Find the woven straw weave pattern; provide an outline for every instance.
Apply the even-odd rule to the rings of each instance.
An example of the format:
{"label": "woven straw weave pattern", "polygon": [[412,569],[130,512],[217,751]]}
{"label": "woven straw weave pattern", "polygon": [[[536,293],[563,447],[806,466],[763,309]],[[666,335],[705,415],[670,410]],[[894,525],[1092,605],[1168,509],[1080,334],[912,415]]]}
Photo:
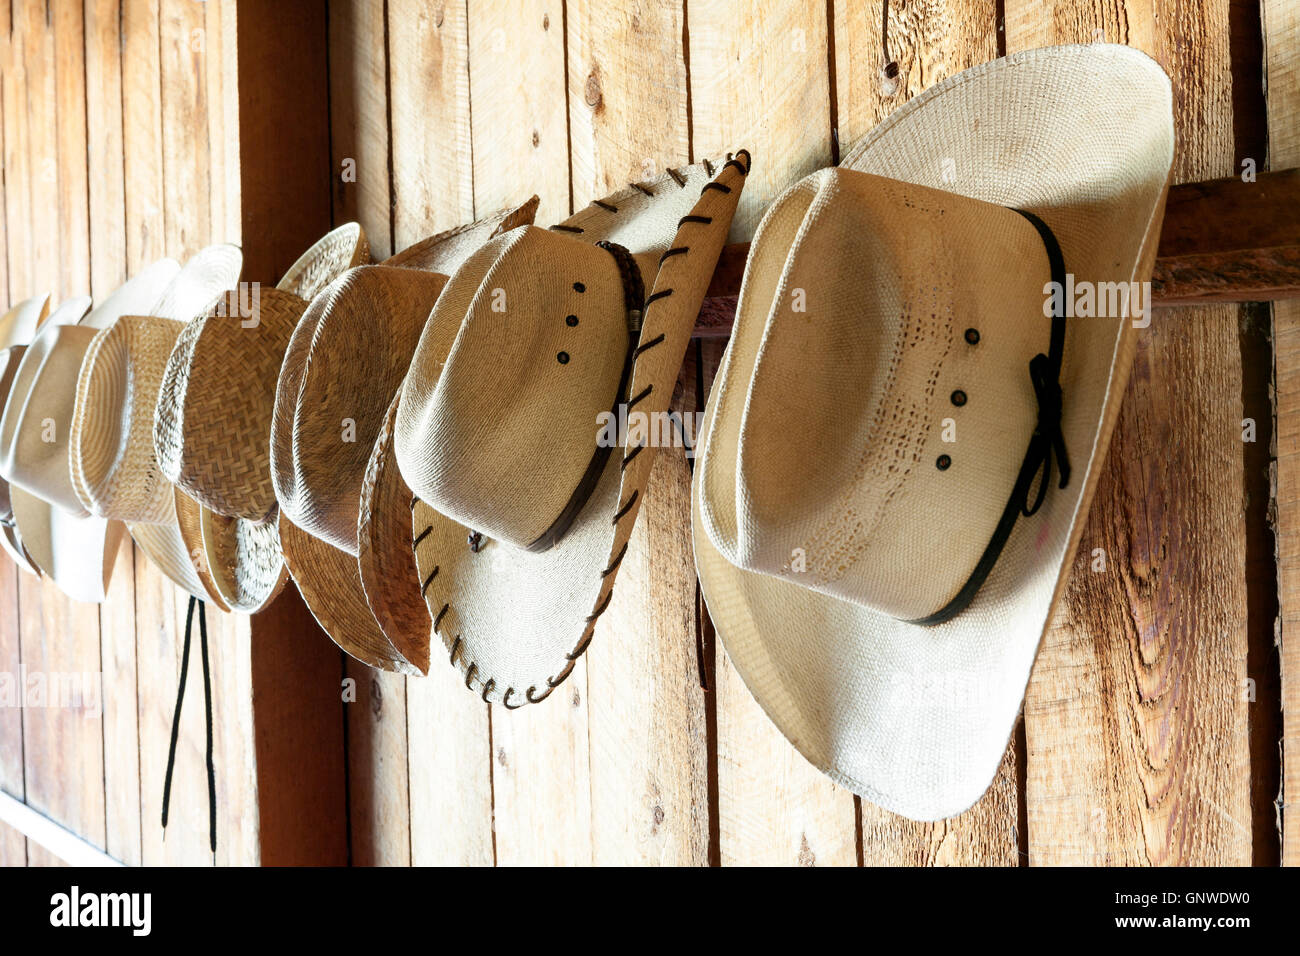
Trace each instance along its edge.
{"label": "woven straw weave pattern", "polygon": [[261,288],[256,327],[243,327],[237,291],[229,291],[222,299],[224,314],[211,314],[190,323],[173,352],[165,376],[155,423],[154,440],[159,462],[169,479],[216,513],[259,521],[269,517],[276,503],[270,476],[269,443],[277,376],[284,351],[306,303],[290,293]]}

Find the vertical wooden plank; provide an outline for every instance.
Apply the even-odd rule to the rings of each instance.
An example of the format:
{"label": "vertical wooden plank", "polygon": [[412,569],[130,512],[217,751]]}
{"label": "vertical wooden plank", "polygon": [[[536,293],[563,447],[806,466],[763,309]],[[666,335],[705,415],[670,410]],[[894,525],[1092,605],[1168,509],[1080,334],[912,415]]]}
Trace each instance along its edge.
{"label": "vertical wooden plank", "polygon": [[[210,193],[210,150],[206,82],[207,36],[204,4],[160,3],[158,28],[160,83],[163,233],[166,253],[183,261],[209,242],[212,224]],[[210,847],[206,763],[206,724],[202,699],[202,669],[198,627],[195,621],[186,699],[182,715],[173,779],[170,816],[163,848],[167,864],[200,865],[214,862]],[[240,695],[247,696],[247,688],[223,688],[219,682],[226,655],[248,654],[248,620],[210,610],[207,617],[212,659],[215,734],[228,726],[229,711],[238,706]],[[173,632],[182,640],[189,597],[164,582],[163,615],[170,608],[175,623]],[[168,718],[179,676],[181,645],[178,640],[170,652],[177,669],[147,692],[157,694],[168,704],[160,709]],[[144,806],[161,799],[161,789],[144,793]],[[221,842],[225,805],[218,804],[218,846]],[[144,826],[150,827],[159,814],[146,814]]]}
{"label": "vertical wooden plank", "polygon": [[348,0],[329,4],[329,54],[333,211],[335,225],[355,220],[363,226],[376,261],[392,255],[392,216],[389,169],[388,87],[385,4]]}
{"label": "vertical wooden plank", "polygon": [[[813,170],[831,164],[831,123],[827,3],[809,0],[776,9],[753,0],[708,0],[688,5],[693,138],[697,154],[714,156],[743,147],[756,157],[732,227],[732,241],[749,241],[768,205],[782,189]],[[790,745],[758,706],[724,652],[717,655],[716,674],[718,804],[721,864],[758,864],[855,865],[858,857],[854,797],[814,769]]]}
{"label": "vertical wooden plank", "polygon": [[[237,16],[240,235],[243,239],[245,278],[268,282],[283,274],[301,252],[330,228],[330,168],[327,57],[328,18],[325,0],[244,0],[223,5],[223,15]],[[344,864],[347,858],[346,780],[344,765],[340,656],[292,587],[286,589],[271,607],[251,618],[251,676],[243,686],[250,687],[257,788],[258,848],[263,865]],[[230,27],[223,22],[224,36],[230,37]]]}
{"label": "vertical wooden plank", "polygon": [[[362,224],[375,259],[387,258],[392,253],[392,212],[389,169],[388,83],[385,4],[348,1],[329,4],[329,47],[332,204],[334,225],[356,220]],[[411,813],[408,768],[406,680],[345,657],[345,674],[355,687],[355,699],[346,698],[349,809],[352,865],[361,866],[411,864]]]}
{"label": "vertical wooden plank", "polygon": [[528,0],[512,3],[501,0],[468,0],[474,203],[482,214],[519,203],[535,192],[540,200],[535,222],[545,227],[570,215],[569,193],[570,189],[564,58],[564,8],[560,0]]}
{"label": "vertical wooden plank", "polygon": [[463,3],[428,3],[423,0],[388,0],[389,75],[391,91],[391,127],[395,247],[399,250],[437,231],[448,229],[473,218],[474,206],[468,79],[468,45],[466,11]]}
{"label": "vertical wooden plank", "polygon": [[[99,607],[77,603],[64,596],[50,581],[22,575],[19,590],[22,660],[27,675],[39,674],[48,689],[81,687],[84,696],[47,697],[45,706],[29,706],[24,712],[24,757],[26,764],[26,800],[31,806],[102,848],[105,844],[105,810]],[[77,177],[59,162],[59,103],[72,97],[60,96],[54,25],[43,6],[22,5],[24,53],[27,67],[27,101],[32,200],[31,240],[35,246],[33,282],[57,289],[63,297],[85,293],[89,288],[84,162],[79,182],[62,183],[61,174]],[[29,845],[29,861],[36,866],[56,862],[46,851]],[[62,239],[60,224],[65,215],[76,238]],[[83,76],[64,76],[80,88]],[[73,260],[63,263],[65,250]]]}
{"label": "vertical wooden plank", "polygon": [[[1282,733],[1282,864],[1300,867],[1300,302],[1278,302],[1273,304],[1277,430],[1276,525],[1280,599],[1280,649],[1283,722]],[[1300,165],[1300,10],[1293,3],[1263,0],[1269,154],[1269,167],[1276,170]]]}
{"label": "vertical wooden plank", "polygon": [[[1139,336],[1137,359],[1068,590],[1040,653],[1024,706],[1027,753],[1026,794],[1031,864],[1250,864],[1252,851],[1248,717],[1241,361],[1236,307],[1163,310]],[[1008,50],[1099,38],[1138,46],[1155,57],[1171,76],[1175,89],[1176,181],[1232,175],[1233,137],[1227,0],[1198,5],[1134,0],[1094,8],[1034,0],[1007,0]],[[1105,549],[1107,572],[1089,571],[1094,548]]]}
{"label": "vertical wooden plank", "polygon": [[59,190],[58,221],[61,282],[66,294],[84,294],[90,291],[91,267],[88,202],[87,106],[84,17],[83,0],[48,0],[48,15],[52,34],[56,80],[56,149]]}
{"label": "vertical wooden plank", "polygon": [[[0,155],[4,163],[4,193],[0,213],[5,223],[4,250],[0,250],[6,281],[6,308],[30,294],[30,249],[19,239],[29,228],[27,199],[28,189],[25,138],[19,131],[25,119],[25,94],[20,35],[13,35],[8,7],[0,11]],[[19,615],[19,570],[7,556],[0,556],[0,673],[8,675],[13,695],[21,694],[21,633]],[[25,800],[22,707],[12,706],[0,710],[0,790]],[[6,826],[0,833],[0,866],[26,866],[28,844],[22,834]]]}
{"label": "vertical wooden plank", "polygon": [[[126,277],[126,227],[122,111],[120,11],[118,0],[87,0],[84,7],[85,97],[86,140],[79,146],[92,173],[88,178],[90,265],[90,290],[96,301],[111,293]],[[122,537],[107,601],[100,609],[101,648],[104,694],[104,783],[106,798],[106,851],[115,858],[133,866],[141,861],[140,779],[136,663],[134,547],[129,537]],[[63,16],[70,16],[68,0],[59,0]]]}
{"label": "vertical wooden plank", "polygon": [[908,99],[952,75],[998,57],[996,0],[937,0],[925,3],[890,4],[889,54],[900,66],[896,84],[882,81],[881,21],[879,0],[836,0],[834,33],[838,155],[844,155],[855,142]]}
{"label": "vertical wooden plank", "polygon": [[[695,647],[696,603],[690,540],[689,471],[682,449],[660,449],[637,526],[621,566],[613,599],[599,623],[586,656],[589,723],[593,862],[704,865],[709,862],[707,718]],[[567,4],[568,90],[573,201],[575,208],[691,159],[684,3],[661,2],[625,7],[580,0]]]}
{"label": "vertical wooden plank", "polygon": [[[131,274],[167,253],[164,230],[159,29],[157,0],[120,0],[120,28],[124,219],[126,242],[126,273]],[[140,860],[147,865],[161,865],[167,861],[160,821],[161,796],[179,664],[180,635],[175,624],[175,587],[137,550],[133,562],[136,639],[138,766]],[[114,663],[124,653],[115,648]]]}
{"label": "vertical wooden plank", "polygon": [[[563,7],[557,0],[529,0],[525,3],[473,0],[468,5],[475,207],[483,212],[519,202],[534,192],[540,197],[537,222],[544,227],[569,215],[569,171],[565,89]],[[492,711],[492,767],[497,861],[502,865],[579,865],[591,863],[591,811],[585,663],[579,662],[565,687],[547,705],[512,711],[499,707]]]}
{"label": "vertical wooden plank", "polygon": [[[889,49],[900,70],[896,84],[882,80],[880,5],[872,0],[851,0],[836,4],[834,37],[838,142],[841,155],[876,124],[913,96],[954,74],[997,57],[997,12],[994,0],[944,0],[936,5],[898,5],[890,8]],[[992,787],[976,806],[955,818],[933,824],[916,823],[860,800],[863,862],[869,865],[1017,865],[1020,857],[1017,840],[1019,797],[1016,769],[1017,744],[1014,736]]]}
{"label": "vertical wooden plank", "polygon": [[[474,206],[469,98],[467,14],[463,4],[430,4],[408,0],[389,0],[387,21],[391,99],[392,196],[394,203],[394,248],[401,249],[426,236],[474,218]],[[494,861],[489,713],[486,705],[464,691],[453,670],[436,662],[427,678],[408,680],[406,698],[410,809],[411,861],[416,864],[491,865]]]}
{"label": "vertical wooden plank", "polygon": [[408,775],[407,708],[406,678],[372,668],[353,660],[347,660],[347,674],[356,684],[356,700],[347,708],[350,811],[352,843],[351,857],[353,866],[409,866],[411,862],[411,813]]}

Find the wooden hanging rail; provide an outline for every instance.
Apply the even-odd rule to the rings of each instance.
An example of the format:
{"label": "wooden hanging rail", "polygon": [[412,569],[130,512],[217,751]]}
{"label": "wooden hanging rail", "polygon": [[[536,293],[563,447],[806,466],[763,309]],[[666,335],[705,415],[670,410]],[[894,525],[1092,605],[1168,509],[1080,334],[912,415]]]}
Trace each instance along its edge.
{"label": "wooden hanging rail", "polygon": [[[1237,177],[1176,185],[1170,188],[1152,281],[1152,296],[1157,307],[1224,302],[1270,301],[1300,297],[1300,168],[1259,173],[1256,182],[1243,182]],[[750,244],[740,243],[724,247],[693,334],[702,338],[723,338],[729,336]]]}

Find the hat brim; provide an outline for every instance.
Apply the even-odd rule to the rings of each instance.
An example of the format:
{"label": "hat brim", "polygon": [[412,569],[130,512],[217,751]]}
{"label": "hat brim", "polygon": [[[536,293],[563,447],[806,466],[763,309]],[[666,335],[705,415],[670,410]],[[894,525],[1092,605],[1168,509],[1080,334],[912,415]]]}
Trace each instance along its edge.
{"label": "hat brim", "polygon": [[84,517],[75,516],[16,486],[10,488],[15,523],[20,540],[31,560],[45,577],[49,577],[63,593],[75,600],[86,603],[102,603],[106,598],[119,545],[124,529],[122,523],[92,516]]}
{"label": "hat brim", "polygon": [[412,493],[402,478],[397,463],[393,439],[395,418],[400,399],[400,391],[391,403],[373,447],[362,488],[357,533],[357,566],[366,602],[384,634],[400,655],[422,673],[427,674],[430,660],[431,618],[420,589],[421,582],[412,547]]}
{"label": "hat brim", "polygon": [[[424,598],[445,654],[462,673],[466,687],[487,701],[513,708],[544,700],[570,673],[591,642],[596,623],[610,605],[619,568],[627,552],[655,459],[655,448],[628,448],[636,440],[630,430],[624,446],[613,448],[595,488],[559,543],[539,553],[485,538],[476,552],[468,544],[469,529],[418,499],[411,514],[417,567]],[[651,415],[667,410],[695,318],[727,234],[748,168],[748,153],[744,160],[728,158],[718,169],[708,162],[666,175],[641,189],[631,187],[568,219],[565,228],[578,228],[586,240],[609,239],[634,251],[644,275],[648,308],[632,364],[627,394],[641,397],[634,411]],[[427,354],[421,358],[437,369],[447,360],[447,355]],[[686,252],[660,258],[658,254],[670,248]],[[449,350],[453,335],[437,337]]]}
{"label": "hat brim", "polygon": [[[230,610],[213,579],[203,539],[202,526],[203,506],[177,487],[173,491],[176,510],[176,527],[183,553],[200,585],[202,593],[194,595],[212,603],[220,610],[226,611]],[[169,542],[173,547],[175,542]]]}
{"label": "hat brim", "polygon": [[41,572],[33,561],[23,545],[16,526],[7,524],[0,524],[0,547],[12,559],[19,569],[35,575],[40,576]]}
{"label": "hat brim", "polygon": [[366,600],[355,557],[299,528],[281,511],[279,518],[279,531],[285,563],[306,605],[326,633],[349,655],[370,666],[397,673],[419,676],[421,672],[399,653],[379,625]]}
{"label": "hat brim", "polygon": [[[979,799],[997,771],[1020,706],[1037,649],[1065,585],[1127,380],[1137,337],[1128,318],[1069,320],[1061,381],[1065,399],[1062,427],[1076,476],[1065,489],[1051,488],[1039,513],[1018,522],[995,567],[969,608],[948,623],[930,627],[914,625],[780,578],[737,568],[713,546],[701,517],[701,481],[693,482],[692,509],[696,566],[710,615],[738,673],[779,729],[808,760],[838,783],[887,809],[915,819],[934,820],[958,814]],[[1172,159],[1173,133],[1168,79],[1152,60],[1129,48],[1097,45],[1029,51],[967,71],[933,88],[894,113],[851,151],[843,166],[1033,211],[1049,224],[1062,246],[1067,267],[1078,279],[1124,281],[1149,279]],[[734,331],[719,377],[747,381],[766,316],[766,303],[747,303],[743,288]],[[722,390],[715,385],[706,413],[702,456],[715,444],[733,447],[742,423],[736,402],[726,418],[714,418]],[[955,179],[943,180],[952,167],[945,159],[963,163]]]}
{"label": "hat brim", "polygon": [[206,601],[214,599],[212,594],[205,588],[196,571],[177,522],[166,524],[127,523],[127,530],[136,544],[154,566],[158,568],[166,577],[188,594]]}
{"label": "hat brim", "polygon": [[277,520],[273,518],[261,523],[217,514],[199,505],[199,528],[203,553],[213,589],[230,610],[250,614],[259,612],[271,604],[283,589],[289,577],[283,558]]}

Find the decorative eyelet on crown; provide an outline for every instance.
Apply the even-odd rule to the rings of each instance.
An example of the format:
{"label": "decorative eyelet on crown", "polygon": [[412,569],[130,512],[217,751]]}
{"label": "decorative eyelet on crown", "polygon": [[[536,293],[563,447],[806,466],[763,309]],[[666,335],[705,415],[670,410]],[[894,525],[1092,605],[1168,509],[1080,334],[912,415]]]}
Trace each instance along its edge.
{"label": "decorative eyelet on crown", "polygon": [[568,353],[564,351],[560,351],[556,357],[558,362],[563,365],[568,364],[570,357]]}
{"label": "decorative eyelet on crown", "polygon": [[586,290],[585,284],[581,282],[575,282],[573,285],[573,289],[579,293],[584,293]]}
{"label": "decorative eyelet on crown", "polygon": [[964,334],[965,340],[968,344],[973,345],[978,344],[980,340],[980,334],[978,330],[972,327],[967,329]]}
{"label": "decorative eyelet on crown", "polygon": [[952,462],[951,457],[946,454],[941,454],[936,460],[936,466],[939,471],[946,471],[951,466]]}
{"label": "decorative eyelet on crown", "polygon": [[963,390],[957,389],[952,392],[950,398],[953,405],[957,407],[963,407],[967,402],[967,395]]}
{"label": "decorative eyelet on crown", "polygon": [[579,323],[578,316],[571,314],[566,317],[566,325],[570,327],[576,327]]}

